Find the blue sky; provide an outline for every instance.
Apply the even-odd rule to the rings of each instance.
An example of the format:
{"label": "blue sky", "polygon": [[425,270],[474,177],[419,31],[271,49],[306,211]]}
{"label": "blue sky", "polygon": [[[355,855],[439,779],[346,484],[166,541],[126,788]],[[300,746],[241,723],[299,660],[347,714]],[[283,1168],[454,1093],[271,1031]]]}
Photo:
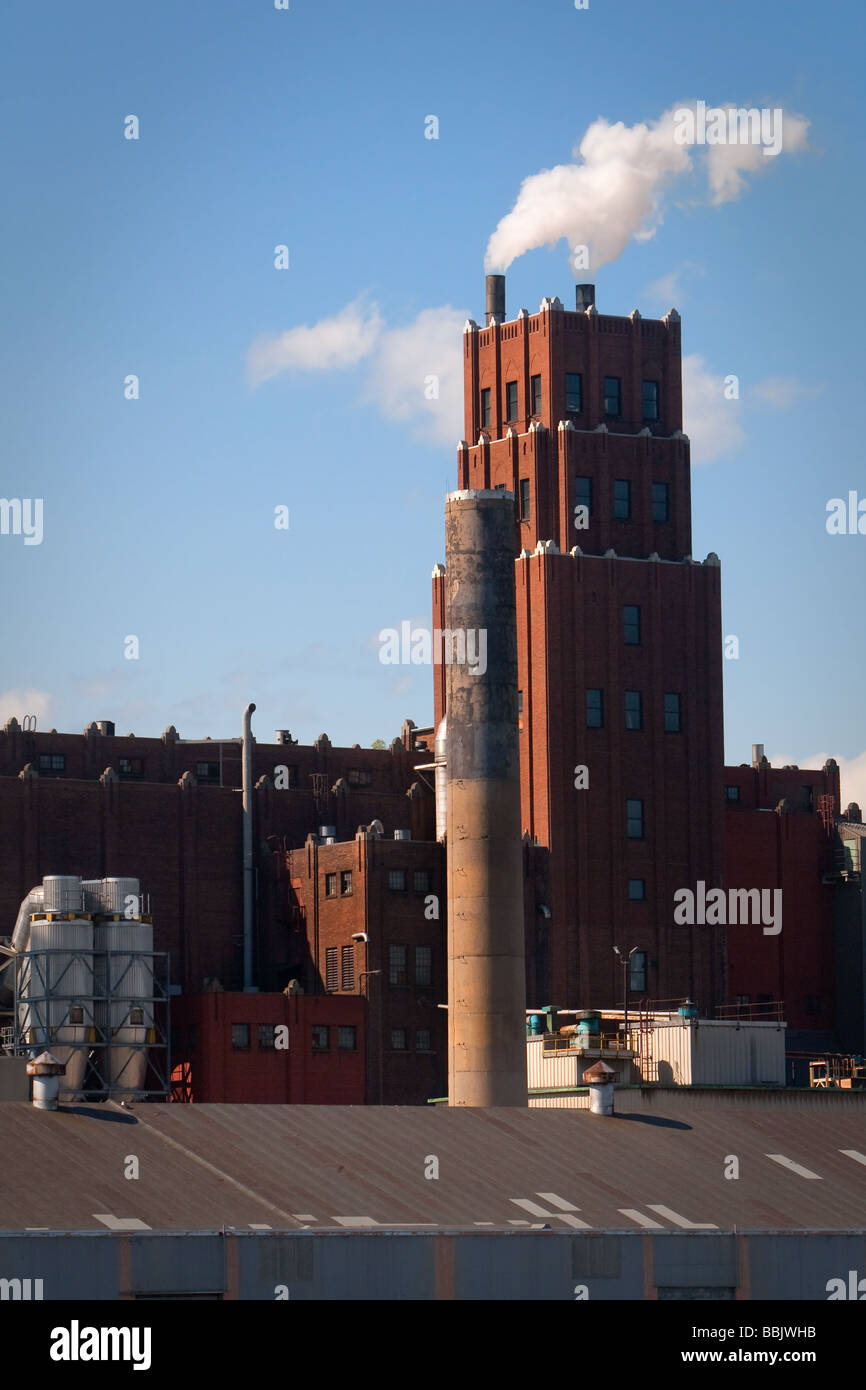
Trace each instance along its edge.
{"label": "blue sky", "polygon": [[[857,714],[865,667],[858,615],[866,537],[827,535],[826,501],[866,487],[860,431],[863,198],[861,104],[864,26],[861,8],[773,0],[706,7],[594,0],[581,12],[568,0],[417,4],[300,0],[277,12],[270,0],[159,1],[148,5],[5,6],[0,49],[0,107],[3,123],[2,496],[44,498],[43,544],[0,535],[0,718],[37,711],[40,727],[79,731],[93,718],[114,718],[119,731],[153,735],[174,722],[183,737],[236,735],[243,704],[254,699],[260,739],[285,726],[305,743],[324,731],[337,743],[391,740],[406,715],[423,725],[433,718],[430,669],[380,665],[378,630],[429,618],[431,565],[443,558],[443,496],[457,480],[451,400],[424,405],[418,374],[450,353],[450,323],[483,316],[484,247],[529,174],[567,163],[592,122],[652,122],[683,100],[777,107],[808,120],[808,144],[747,175],[741,196],[713,206],[703,166],[664,189],[660,225],[594,274],[601,311],[659,316],[674,303],[684,317],[684,351],[694,364],[693,501],[695,555],[715,549],[723,561],[724,631],[739,636],[740,660],[725,662],[727,759],[740,763],[759,740],[775,762],[832,754],[844,762],[843,795],[866,797],[866,738]],[[257,384],[249,363],[253,346],[345,313],[350,305],[376,346],[349,365],[282,371]],[[508,269],[508,313],[556,293],[570,306],[574,277],[565,241],[521,254]],[[742,398],[719,416],[712,383],[737,374]],[[140,139],[122,138],[126,115],[139,116]],[[275,245],[289,246],[290,269],[274,269]],[[124,399],[124,378],[139,375],[140,399]],[[124,659],[124,637],[139,637],[139,660]],[[423,138],[428,114],[439,117],[439,140]],[[289,530],[272,525],[277,505],[289,507]]]}

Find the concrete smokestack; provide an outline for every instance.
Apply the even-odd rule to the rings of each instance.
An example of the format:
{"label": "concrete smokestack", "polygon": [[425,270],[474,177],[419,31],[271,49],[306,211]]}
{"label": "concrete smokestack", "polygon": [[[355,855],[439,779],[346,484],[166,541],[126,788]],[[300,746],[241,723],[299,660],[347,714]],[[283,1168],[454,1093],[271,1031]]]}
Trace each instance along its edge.
{"label": "concrete smokestack", "polygon": [[446,623],[453,644],[446,672],[447,710],[447,831],[449,1106],[525,1106],[527,1102],[525,1023],[525,963],[518,737],[513,495],[502,491],[458,491],[446,499]]}
{"label": "concrete smokestack", "polygon": [[576,284],[576,308],[577,312],[583,312],[589,307],[595,304],[595,284]]}
{"label": "concrete smokestack", "polygon": [[502,323],[505,319],[505,276],[497,274],[486,275],[486,325],[489,326],[493,323]]}

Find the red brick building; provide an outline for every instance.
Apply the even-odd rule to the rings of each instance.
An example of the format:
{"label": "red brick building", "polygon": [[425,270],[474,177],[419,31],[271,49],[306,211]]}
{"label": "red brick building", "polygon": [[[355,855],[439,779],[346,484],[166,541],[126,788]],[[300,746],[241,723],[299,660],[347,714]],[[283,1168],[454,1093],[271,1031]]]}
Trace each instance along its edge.
{"label": "red brick building", "polygon": [[[516,569],[521,726],[522,805],[525,831],[550,850],[548,971],[531,997],[596,1005],[622,998],[622,972],[612,947],[639,947],[630,978],[635,997],[690,996],[706,1010],[724,997],[724,935],[717,927],[678,927],[673,920],[674,891],[700,878],[721,885],[724,871],[722,660],[719,563],[712,553],[702,565],[691,559],[689,444],[682,432],[680,322],[675,310],[661,321],[600,315],[594,307],[570,313],[556,299],[543,301],[539,314],[464,329],[466,439],[458,454],[460,488],[506,488],[517,498]],[[434,626],[446,628],[442,571],[434,573]],[[435,720],[444,714],[444,668],[436,677]]]}
{"label": "red brick building", "polygon": [[176,999],[172,1008],[172,1096],[177,1101],[205,1103],[364,1104],[365,1095],[366,1012],[363,999],[262,993],[216,992]]}

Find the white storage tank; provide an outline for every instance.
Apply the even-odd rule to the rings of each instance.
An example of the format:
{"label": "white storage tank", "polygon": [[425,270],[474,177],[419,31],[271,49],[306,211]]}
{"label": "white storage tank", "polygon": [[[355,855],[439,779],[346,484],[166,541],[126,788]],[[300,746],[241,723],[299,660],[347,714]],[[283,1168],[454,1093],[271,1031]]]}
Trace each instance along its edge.
{"label": "white storage tank", "polygon": [[[116,922],[97,922],[94,928],[94,951],[98,976],[97,994],[104,997],[96,999],[97,1022],[107,1044],[104,1050],[105,1079],[114,1093],[140,1093],[144,1088],[147,1069],[147,1047],[150,1030],[154,1024],[152,1004],[154,989],[153,958],[150,954],[153,950],[153,929],[150,924],[127,920]],[[138,880],[118,880],[127,885]]]}
{"label": "white storage tank", "polygon": [[[41,1051],[47,1048],[67,1067],[60,1093],[66,1098],[83,1090],[94,1024],[93,923],[82,919],[51,921],[31,920],[29,937],[23,949],[29,953],[19,962],[19,1023],[25,1043]],[[50,880],[44,882],[48,899]],[[55,902],[63,897],[62,891],[55,894]]]}
{"label": "white storage tank", "polygon": [[69,875],[51,875],[43,877],[44,908],[45,912],[67,912],[80,913],[83,909],[82,883],[80,877]]}

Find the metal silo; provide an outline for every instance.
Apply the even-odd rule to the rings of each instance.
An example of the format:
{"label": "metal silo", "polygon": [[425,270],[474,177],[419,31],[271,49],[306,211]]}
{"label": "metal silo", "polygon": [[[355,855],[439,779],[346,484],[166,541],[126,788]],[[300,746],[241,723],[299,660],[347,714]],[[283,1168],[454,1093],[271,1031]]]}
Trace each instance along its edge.
{"label": "metal silo", "polygon": [[81,879],[71,876],[47,876],[43,881],[43,901],[39,905],[30,894],[16,925],[17,947],[17,1012],[19,1033],[23,1044],[41,1051],[48,1048],[66,1067],[61,1094],[65,1099],[83,1090],[94,1026],[93,922],[71,914],[82,911]]}

